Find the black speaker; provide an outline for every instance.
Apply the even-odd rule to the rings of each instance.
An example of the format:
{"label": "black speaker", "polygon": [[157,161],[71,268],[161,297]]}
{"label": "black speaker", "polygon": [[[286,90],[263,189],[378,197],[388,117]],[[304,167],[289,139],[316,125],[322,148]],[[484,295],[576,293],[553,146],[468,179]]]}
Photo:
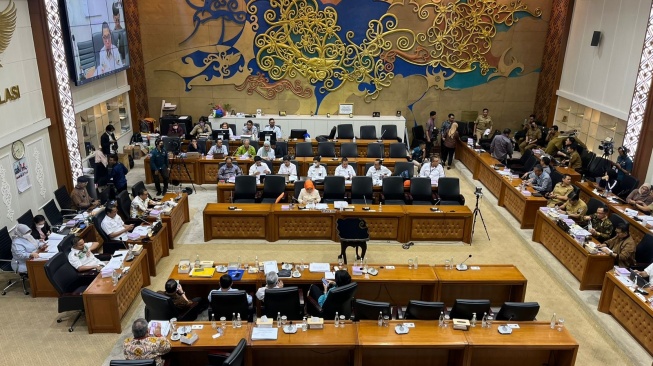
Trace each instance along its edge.
{"label": "black speaker", "polygon": [[599,46],[600,41],[601,37],[601,32],[599,31],[594,31],[593,34],[591,42],[591,46]]}

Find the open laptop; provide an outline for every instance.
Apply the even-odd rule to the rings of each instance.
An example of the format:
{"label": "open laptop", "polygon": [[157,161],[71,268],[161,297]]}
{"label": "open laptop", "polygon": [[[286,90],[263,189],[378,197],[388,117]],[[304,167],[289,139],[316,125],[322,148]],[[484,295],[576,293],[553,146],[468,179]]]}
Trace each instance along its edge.
{"label": "open laptop", "polygon": [[225,154],[221,152],[219,153],[215,153],[212,155],[213,159],[224,159],[225,155]]}

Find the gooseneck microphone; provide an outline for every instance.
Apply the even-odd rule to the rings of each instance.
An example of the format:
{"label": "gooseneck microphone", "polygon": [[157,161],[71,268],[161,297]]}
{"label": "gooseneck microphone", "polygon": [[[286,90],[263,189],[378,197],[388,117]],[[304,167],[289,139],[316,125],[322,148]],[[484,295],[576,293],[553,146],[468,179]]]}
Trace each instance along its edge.
{"label": "gooseneck microphone", "polygon": [[364,200],[365,207],[364,205],[363,210],[368,211],[370,210],[370,208],[367,204],[366,199],[365,193],[363,196]]}
{"label": "gooseneck microphone", "polygon": [[468,269],[468,266],[465,264],[464,264],[468,259],[472,257],[472,254],[470,254],[463,262],[457,265],[456,264],[456,269],[460,271],[464,271]]}
{"label": "gooseneck microphone", "polygon": [[388,130],[383,130],[381,135],[378,137],[377,141],[381,142],[385,133]]}

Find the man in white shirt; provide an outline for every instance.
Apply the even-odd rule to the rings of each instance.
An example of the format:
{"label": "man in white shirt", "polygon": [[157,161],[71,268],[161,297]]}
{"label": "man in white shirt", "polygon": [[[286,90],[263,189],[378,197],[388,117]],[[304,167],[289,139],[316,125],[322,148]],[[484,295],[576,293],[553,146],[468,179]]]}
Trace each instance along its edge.
{"label": "man in white shirt", "polygon": [[327,172],[325,168],[325,167],[320,164],[321,159],[318,155],[313,158],[313,165],[309,167],[307,175],[308,175],[308,178],[314,181],[319,180],[325,180],[323,179],[327,176]]}
{"label": "man in white shirt", "polygon": [[373,178],[373,184],[377,186],[382,186],[382,179],[385,177],[391,176],[391,171],[386,167],[381,164],[381,160],[377,159],[374,164],[367,172],[366,176]]}
{"label": "man in white shirt", "polygon": [[72,247],[68,257],[70,264],[79,272],[83,272],[93,270],[100,270],[105,265],[91,252],[99,248],[99,242],[94,242],[84,243],[83,237],[74,237]]}
{"label": "man in white shirt", "polygon": [[207,154],[208,155],[220,154],[220,153],[225,155],[223,156],[228,156],[228,151],[226,146],[223,144],[223,140],[219,139],[216,141],[216,145],[212,146]]}
{"label": "man in white shirt", "polygon": [[282,140],[282,132],[280,127],[275,125],[275,121],[274,118],[270,118],[269,121],[269,125],[265,126],[262,131],[271,131],[275,132],[276,136],[276,140]]}
{"label": "man in white shirt", "polygon": [[148,192],[144,187],[139,189],[136,197],[132,201],[130,207],[130,215],[132,218],[136,218],[145,214],[148,212],[149,208],[155,205],[160,204],[160,202],[149,199]]}
{"label": "man in white shirt", "polygon": [[275,153],[273,149],[271,148],[270,143],[269,141],[265,141],[263,145],[258,151],[256,155],[261,157],[264,160],[271,161],[275,159]]}
{"label": "man in white shirt", "polygon": [[348,159],[347,157],[343,157],[341,161],[341,165],[337,166],[335,172],[335,176],[344,176],[347,181],[351,181],[353,177],[357,176],[353,168],[353,167],[348,164]]}
{"label": "man in white shirt", "polygon": [[117,207],[110,204],[106,206],[105,211],[106,216],[101,223],[101,228],[111,239],[125,241],[128,239],[128,234],[134,227],[134,225],[125,225],[123,221],[117,212]]}
{"label": "man in white shirt", "polygon": [[[238,291],[237,289],[232,288],[233,280],[229,274],[225,274],[220,277],[219,281],[220,285],[220,289],[215,290],[211,290],[208,296],[209,303],[211,299],[213,293],[219,292]],[[246,294],[248,305],[252,306],[252,297],[250,294]],[[247,318],[247,314],[240,314],[246,318]]]}
{"label": "man in white shirt", "polygon": [[295,164],[291,163],[289,156],[288,157],[287,155],[283,157],[283,163],[280,165],[279,169],[278,174],[283,175],[281,174],[286,174],[290,176],[297,176],[297,170]]}
{"label": "man in white shirt", "polygon": [[99,75],[119,69],[122,65],[119,52],[116,46],[112,45],[112,36],[110,28],[107,22],[102,23],[102,32],[103,48],[99,52],[99,64],[95,75]]}
{"label": "man in white shirt", "polygon": [[251,176],[255,176],[257,184],[261,183],[260,182],[260,176],[263,175],[271,174],[271,172],[267,164],[263,164],[260,156],[255,156],[254,161],[256,162],[250,167],[249,171],[249,175]]}
{"label": "man in white shirt", "polygon": [[422,165],[419,176],[422,177],[427,177],[431,179],[432,184],[437,184],[440,177],[445,177],[445,173],[443,168],[440,162],[440,157],[436,156],[431,157],[430,162]]}
{"label": "man in white shirt", "polygon": [[248,135],[255,136],[252,138],[258,138],[258,130],[256,126],[254,125],[252,120],[248,120],[244,126],[243,127],[241,132],[241,136],[244,135]]}
{"label": "man in white shirt", "polygon": [[265,293],[265,289],[281,288],[283,287],[283,283],[278,277],[277,273],[271,271],[266,274],[266,285],[258,289],[256,293],[256,297],[261,301],[264,301]]}

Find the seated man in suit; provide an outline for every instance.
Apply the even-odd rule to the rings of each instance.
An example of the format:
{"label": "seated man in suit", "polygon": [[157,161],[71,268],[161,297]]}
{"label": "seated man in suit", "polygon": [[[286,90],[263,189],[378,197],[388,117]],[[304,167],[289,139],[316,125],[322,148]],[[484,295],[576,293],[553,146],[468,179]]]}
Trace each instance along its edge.
{"label": "seated man in suit", "polygon": [[[85,176],[80,176],[77,180],[77,184],[71,192],[70,194],[73,204],[72,209],[83,210],[91,210],[100,204],[100,200],[95,200],[91,201],[91,198],[86,189],[89,179]],[[61,208],[67,209],[65,206]]]}
{"label": "seated man in suit", "polygon": [[118,215],[118,211],[115,205],[110,204],[106,206],[105,211],[106,216],[101,223],[101,228],[111,239],[125,241],[128,239],[128,233],[134,228],[133,224],[128,225],[124,224],[122,218]]}
{"label": "seated man in suit", "polygon": [[68,255],[68,259],[71,265],[79,272],[84,272],[94,270],[100,271],[104,265],[93,253],[93,251],[98,249],[100,245],[99,242],[93,242],[85,243],[82,237],[74,237],[71,250]]}
{"label": "seated man in suit", "polygon": [[133,337],[125,339],[123,346],[123,352],[126,360],[137,360],[156,359],[156,366],[164,366],[165,362],[161,357],[171,350],[171,344],[165,336],[161,336],[161,330],[158,324],[153,336],[148,336],[148,322],[142,318],[135,320],[132,326]]}
{"label": "seated man in suit", "polygon": [[[219,283],[220,281],[220,289],[214,290],[213,290],[209,293],[208,298],[209,303],[210,303],[212,294],[219,292],[238,291],[237,289],[232,288],[233,280],[229,274],[225,274],[220,277]],[[249,294],[246,295],[248,305],[251,306],[252,304],[252,296]]]}
{"label": "seated man in suit", "polygon": [[383,166],[380,159],[377,159],[374,163],[374,165],[368,169],[366,176],[373,178],[373,184],[377,186],[382,186],[382,180],[384,177],[388,177],[392,175],[391,171],[387,167]]}
{"label": "seated man in suit", "polygon": [[189,300],[186,296],[180,283],[179,285],[176,280],[170,279],[165,283],[165,291],[156,291],[160,294],[166,295],[171,298],[179,313],[184,313],[193,307],[193,312],[191,316],[189,313],[188,321],[195,320],[199,314],[208,307],[208,304],[202,301],[202,298],[198,297]]}
{"label": "seated man in suit", "polygon": [[271,271],[266,274],[266,285],[258,289],[256,293],[256,297],[261,301],[264,301],[265,293],[266,289],[283,288],[283,282],[278,278],[278,274],[272,271]]}
{"label": "seated man in suit", "polygon": [[279,175],[286,174],[290,176],[297,176],[297,170],[295,164],[291,163],[290,158],[289,156],[285,155],[283,158],[283,162],[280,166],[278,172]]}
{"label": "seated man in suit", "polygon": [[152,200],[149,197],[148,192],[146,188],[143,187],[138,190],[137,195],[132,201],[130,207],[130,218],[136,218],[147,214],[151,207],[161,204],[161,202]]}

